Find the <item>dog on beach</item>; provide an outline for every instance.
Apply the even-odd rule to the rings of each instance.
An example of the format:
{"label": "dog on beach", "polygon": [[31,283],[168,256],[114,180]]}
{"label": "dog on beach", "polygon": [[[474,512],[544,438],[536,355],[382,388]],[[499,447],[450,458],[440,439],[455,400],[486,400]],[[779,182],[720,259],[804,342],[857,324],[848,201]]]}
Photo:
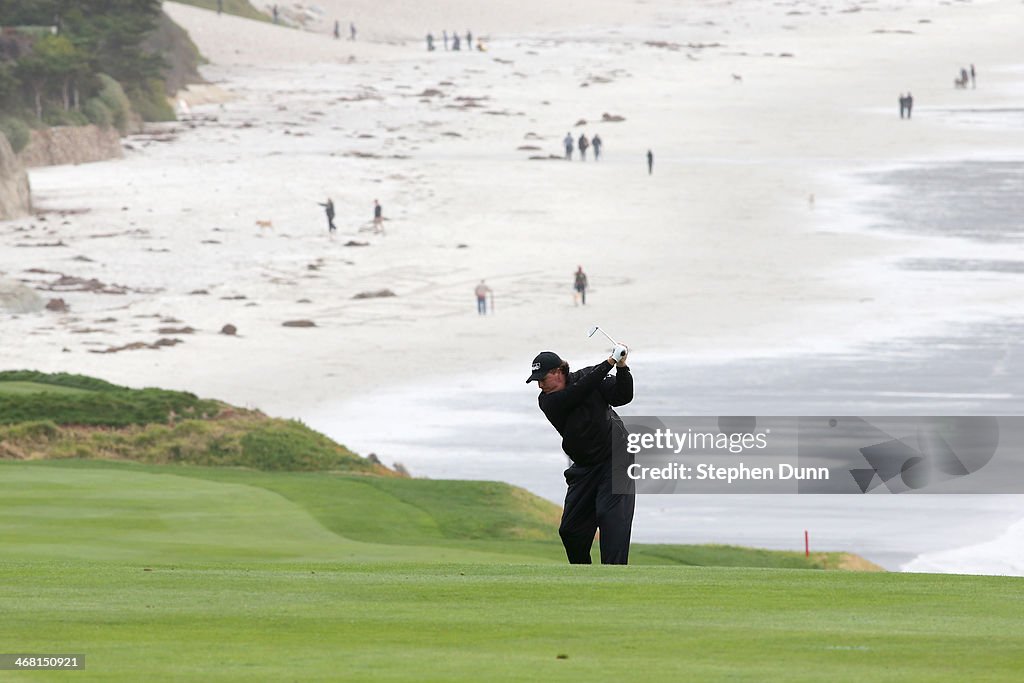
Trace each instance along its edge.
{"label": "dog on beach", "polygon": [[273,229],[273,225],[271,220],[256,220],[255,223],[261,230],[268,230]]}

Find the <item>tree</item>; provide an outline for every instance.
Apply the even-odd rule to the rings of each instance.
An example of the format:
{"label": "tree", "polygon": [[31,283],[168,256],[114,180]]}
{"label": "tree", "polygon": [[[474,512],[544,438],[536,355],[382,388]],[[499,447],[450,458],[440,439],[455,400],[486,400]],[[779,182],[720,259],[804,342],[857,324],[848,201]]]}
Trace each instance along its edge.
{"label": "tree", "polygon": [[59,0],[0,0],[0,15],[4,26],[48,26],[53,24],[54,17],[58,14],[60,5],[68,3]]}
{"label": "tree", "polygon": [[[164,63],[162,58],[143,47],[144,39],[154,30],[161,13],[161,0],[0,0],[0,20],[6,26],[17,26],[23,29],[12,34],[10,50],[4,47],[3,54],[15,64],[6,76],[0,72],[0,104],[16,107],[19,99],[31,105],[40,120],[50,97],[58,98],[65,111],[79,108],[80,90],[89,98],[98,86],[96,75],[104,72],[118,81],[126,92],[136,94],[138,100],[155,101],[163,97],[152,85],[161,80]],[[25,93],[23,99],[14,96],[18,91]],[[56,26],[56,35],[47,29]],[[6,63],[0,55],[0,65]]]}
{"label": "tree", "polygon": [[20,84],[15,74],[15,62],[0,62],[0,108],[6,108],[16,100]]}
{"label": "tree", "polygon": [[44,94],[52,87],[59,88],[64,110],[71,109],[71,90],[76,81],[88,72],[82,56],[67,37],[59,35],[50,35],[42,38],[33,45],[32,53],[18,61],[18,75],[30,88],[37,117],[42,118],[42,102]]}
{"label": "tree", "polygon": [[47,67],[51,80],[60,86],[62,104],[65,111],[71,109],[70,92],[72,84],[87,71],[83,56],[76,49],[69,39],[61,35],[45,37],[36,43],[34,50],[41,55]]}
{"label": "tree", "polygon": [[24,57],[17,62],[15,73],[20,82],[29,90],[37,119],[42,120],[42,97],[45,90],[49,75],[44,59],[34,52]]}

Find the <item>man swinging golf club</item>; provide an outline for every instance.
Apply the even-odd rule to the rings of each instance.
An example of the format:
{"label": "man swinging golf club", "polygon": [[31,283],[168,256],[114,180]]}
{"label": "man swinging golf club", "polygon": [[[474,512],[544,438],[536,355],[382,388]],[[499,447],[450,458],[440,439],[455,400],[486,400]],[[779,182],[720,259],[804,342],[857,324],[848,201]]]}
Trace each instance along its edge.
{"label": "man swinging golf club", "polygon": [[[570,564],[591,564],[590,554],[596,530],[600,530],[601,564],[627,564],[635,502],[631,481],[627,484],[629,493],[613,493],[613,448],[625,449],[627,432],[620,418],[611,407],[628,404],[633,399],[633,379],[626,362],[628,348],[616,342],[611,357],[597,365],[570,373],[568,364],[553,352],[545,351],[535,357],[527,383],[537,381],[541,392],[538,398],[540,409],[562,437],[562,447],[573,463],[564,473],[568,487],[559,532]],[[609,377],[611,367],[616,367],[616,374]],[[594,327],[589,336],[600,328]]]}

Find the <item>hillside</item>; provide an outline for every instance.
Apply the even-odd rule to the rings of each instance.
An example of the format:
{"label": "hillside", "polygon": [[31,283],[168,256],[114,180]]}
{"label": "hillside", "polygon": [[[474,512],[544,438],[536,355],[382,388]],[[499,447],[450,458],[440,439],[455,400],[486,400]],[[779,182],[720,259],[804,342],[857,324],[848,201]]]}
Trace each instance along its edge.
{"label": "hillside", "polygon": [[394,472],[354,453],[300,423],[268,417],[259,412],[199,398],[191,394],[150,388],[134,390],[79,375],[0,371],[0,457],[23,460],[58,458],[98,458],[144,462],[233,466],[270,470],[325,470],[397,476]]}

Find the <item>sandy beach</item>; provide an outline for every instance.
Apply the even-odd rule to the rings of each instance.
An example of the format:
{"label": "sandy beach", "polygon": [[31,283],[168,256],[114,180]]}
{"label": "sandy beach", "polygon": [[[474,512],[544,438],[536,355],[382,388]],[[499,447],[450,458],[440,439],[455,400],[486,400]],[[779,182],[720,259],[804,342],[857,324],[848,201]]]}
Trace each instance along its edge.
{"label": "sandy beach", "polygon": [[[344,443],[352,418],[336,411],[416,386],[426,407],[436,386],[472,397],[482,378],[524,377],[535,353],[551,347],[578,366],[599,361],[606,349],[584,333],[596,321],[630,345],[639,371],[659,372],[650,359],[672,357],[696,364],[851,352],[1020,316],[1022,245],[1019,219],[980,235],[941,222],[956,206],[968,218],[1012,190],[1024,156],[1024,69],[1018,50],[1024,7],[1017,1],[826,3],[692,2],[596,3],[445,3],[446,9],[405,11],[407,3],[325,2],[320,33],[273,26],[166,2],[165,7],[211,61],[201,71],[210,84],[183,94],[191,114],[127,139],[125,160],[31,171],[36,217],[0,223],[0,275],[31,284],[46,298],[63,298],[70,311],[6,316],[0,329],[0,367],[76,372],[127,385],[182,389],[310,422]],[[486,38],[487,52],[426,51],[424,35],[447,27]],[[601,162],[557,159],[565,133],[603,137]],[[870,211],[900,186],[914,196],[938,197],[901,214]],[[1001,160],[1011,168],[985,171],[992,182],[957,194],[958,175]],[[572,303],[572,274],[582,264],[592,285],[585,308]],[[472,290],[482,278],[494,290],[494,314],[478,316]],[[333,16],[358,24],[360,39],[335,41],[327,32]],[[396,419],[413,432],[433,418],[417,416],[414,399]],[[732,374],[717,396],[746,396],[746,378]],[[513,438],[539,441],[546,425],[538,415]],[[977,88],[953,88],[960,67],[978,68]],[[704,412],[681,378],[679,411]],[[329,196],[337,207],[337,232],[331,236],[320,205]],[[901,120],[896,97],[911,90],[915,99],[912,120]],[[945,167],[938,190],[909,172]],[[384,206],[385,235],[372,232],[373,200]],[[766,390],[760,413],[787,414]],[[1019,410],[1020,380],[999,391],[1015,395],[1004,409]],[[909,397],[881,407],[897,412],[921,406]],[[534,395],[518,381],[522,405],[534,409]],[[121,348],[163,339],[180,342],[157,348]],[[934,391],[959,387],[955,373]],[[356,447],[373,447],[363,428]],[[384,289],[395,296],[355,298]],[[426,463],[413,473],[435,475]]]}

